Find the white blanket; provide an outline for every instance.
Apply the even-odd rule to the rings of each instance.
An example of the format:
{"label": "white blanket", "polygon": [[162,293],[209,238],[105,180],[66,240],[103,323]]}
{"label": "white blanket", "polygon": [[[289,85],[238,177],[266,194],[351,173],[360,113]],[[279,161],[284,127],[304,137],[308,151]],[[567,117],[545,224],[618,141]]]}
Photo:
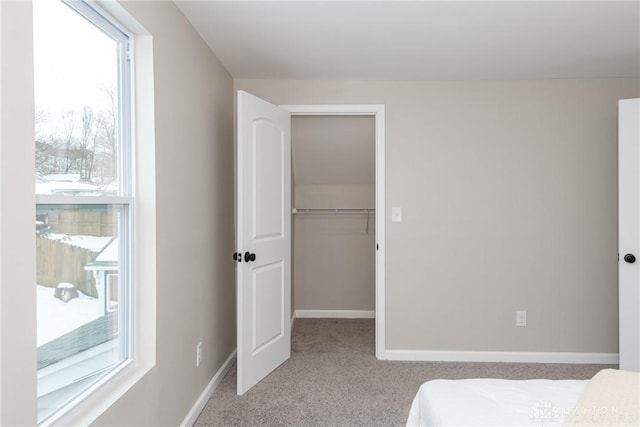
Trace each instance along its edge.
{"label": "white blanket", "polygon": [[463,380],[436,380],[425,383],[421,386],[412,404],[406,426],[561,426],[573,408],[574,408],[588,381],[584,380],[513,380],[491,379],[467,379]]}

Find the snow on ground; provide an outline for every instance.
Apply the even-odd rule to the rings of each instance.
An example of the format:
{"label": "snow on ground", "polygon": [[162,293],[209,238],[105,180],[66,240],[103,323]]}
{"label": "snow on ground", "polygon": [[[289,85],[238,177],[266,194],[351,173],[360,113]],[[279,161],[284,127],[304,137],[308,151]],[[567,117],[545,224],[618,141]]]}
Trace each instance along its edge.
{"label": "snow on ground", "polygon": [[103,315],[98,299],[84,295],[82,292],[78,292],[79,297],[71,299],[67,304],[54,297],[55,288],[45,287],[40,285],[36,285],[37,293],[37,345],[38,347],[59,337]]}
{"label": "snow on ground", "polygon": [[90,250],[93,252],[100,252],[113,238],[113,236],[96,236],[74,235],[70,235],[54,233],[49,233],[46,237],[47,239],[54,240],[74,246]]}

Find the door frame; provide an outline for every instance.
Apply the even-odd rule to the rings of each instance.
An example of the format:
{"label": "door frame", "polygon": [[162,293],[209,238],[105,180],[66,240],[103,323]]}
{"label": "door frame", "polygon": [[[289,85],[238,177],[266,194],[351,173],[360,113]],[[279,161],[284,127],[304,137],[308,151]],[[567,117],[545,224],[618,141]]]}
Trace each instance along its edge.
{"label": "door frame", "polygon": [[385,104],[370,104],[364,105],[350,104],[348,105],[279,105],[293,116],[299,115],[316,116],[329,116],[333,115],[348,116],[374,116],[375,122],[375,234],[377,248],[375,262],[375,347],[376,359],[386,360],[385,335],[385,224],[386,203],[385,198]]}

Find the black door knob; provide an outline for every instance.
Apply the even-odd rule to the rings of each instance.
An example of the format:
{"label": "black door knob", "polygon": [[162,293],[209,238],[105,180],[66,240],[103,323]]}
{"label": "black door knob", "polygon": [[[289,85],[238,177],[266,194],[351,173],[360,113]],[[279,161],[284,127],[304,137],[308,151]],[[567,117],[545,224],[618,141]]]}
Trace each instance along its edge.
{"label": "black door knob", "polygon": [[242,254],[237,252],[234,252],[233,257],[234,260],[238,262],[242,262]]}
{"label": "black door knob", "polygon": [[628,263],[633,263],[636,261],[636,257],[632,254],[625,254],[623,260]]}
{"label": "black door knob", "polygon": [[256,257],[256,255],[247,251],[244,255],[244,261],[247,262],[251,262],[255,261]]}

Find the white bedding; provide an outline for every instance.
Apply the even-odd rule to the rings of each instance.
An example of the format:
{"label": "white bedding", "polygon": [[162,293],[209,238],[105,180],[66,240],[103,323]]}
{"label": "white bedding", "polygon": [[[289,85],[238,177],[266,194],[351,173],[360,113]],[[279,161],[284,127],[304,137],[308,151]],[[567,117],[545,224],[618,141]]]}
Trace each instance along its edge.
{"label": "white bedding", "polygon": [[406,426],[560,426],[575,406],[588,381],[584,380],[513,380],[491,379],[467,379],[463,380],[436,380],[423,383],[413,401]]}

